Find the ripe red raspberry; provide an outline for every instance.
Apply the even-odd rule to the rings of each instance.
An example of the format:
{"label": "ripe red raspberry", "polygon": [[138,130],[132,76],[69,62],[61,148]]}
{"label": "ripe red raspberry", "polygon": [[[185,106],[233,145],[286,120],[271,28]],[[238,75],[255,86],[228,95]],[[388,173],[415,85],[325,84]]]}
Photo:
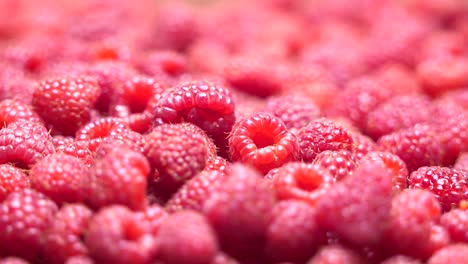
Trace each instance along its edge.
{"label": "ripe red raspberry", "polygon": [[366,132],[374,138],[377,139],[382,136],[403,129],[411,127],[419,123],[424,123],[430,121],[432,117],[431,112],[431,103],[430,99],[422,95],[404,95],[400,96],[396,96],[377,106],[373,111],[368,114],[367,119]]}
{"label": "ripe red raspberry", "polygon": [[54,264],[63,263],[72,256],[84,256],[88,254],[88,251],[82,238],[88,228],[88,224],[93,214],[91,210],[85,206],[80,204],[66,204],[58,211],[44,235],[44,257],[48,263]]}
{"label": "ripe red raspberry", "polygon": [[55,149],[57,153],[61,153],[78,158],[86,165],[89,166],[94,162],[94,152],[93,152],[88,148],[90,144],[86,141],[74,141],[73,139],[69,142],[64,142],[64,144],[61,144],[55,147]]}
{"label": "ripe red raspberry", "polygon": [[423,259],[427,259],[431,256],[437,251],[447,246],[451,243],[450,236],[446,229],[441,226],[438,224],[433,224],[431,228],[429,239],[424,243],[422,245],[422,250],[423,248],[422,254],[420,258]]}
{"label": "ripe red raspberry", "polygon": [[335,184],[328,190],[326,195],[323,195],[317,204],[317,220],[320,225],[328,230],[335,232],[344,239],[356,245],[376,245],[382,237],[385,225],[383,224],[388,220],[391,206],[392,178],[391,174],[385,167],[382,162],[372,161],[362,161],[354,171],[352,175]]}
{"label": "ripe red raspberry", "polygon": [[334,108],[330,110],[334,115],[343,116],[351,120],[358,128],[363,129],[366,127],[367,119],[368,114],[373,110],[381,103],[390,98],[392,94],[388,89],[383,89],[379,81],[374,78],[369,76],[351,80],[337,96],[337,101]]}
{"label": "ripe red raspberry", "polygon": [[20,169],[9,164],[0,164],[0,203],[11,193],[23,189],[30,187],[30,180],[28,176],[22,171]]}
{"label": "ripe red raspberry", "polygon": [[429,125],[418,124],[410,128],[401,130],[381,137],[377,142],[381,151],[386,151],[398,155],[405,163],[409,172],[411,172],[423,166],[439,165],[442,161],[442,147],[439,136],[436,132],[434,128]]}
{"label": "ripe red raspberry", "polygon": [[308,203],[314,207],[316,203],[324,194],[325,196],[329,188],[335,181],[333,177],[328,170],[320,166],[307,163],[295,162],[286,164],[281,167],[271,171],[266,177],[273,180],[273,187],[276,192],[277,197],[281,200],[290,199],[297,199]]}
{"label": "ripe red raspberry", "polygon": [[90,120],[90,112],[93,107],[100,93],[100,88],[96,80],[88,77],[69,77],[55,78],[49,79],[40,83],[34,93],[32,103],[33,107],[45,122],[49,126],[56,132],[62,133],[64,135],[74,135],[79,128]]}
{"label": "ripe red raspberry", "polygon": [[386,168],[391,172],[392,178],[393,192],[394,194],[402,191],[407,188],[407,179],[409,175],[405,164],[397,155],[387,152],[370,152],[364,156],[360,161],[368,160],[379,161],[383,162]]}
{"label": "ripe red raspberry", "polygon": [[431,166],[433,167],[422,167],[415,171],[409,176],[408,181],[409,188],[416,189],[423,189],[431,191],[435,194],[444,210],[449,210],[453,207],[456,207],[460,201],[468,199],[468,171],[458,170],[445,167]]}
{"label": "ripe red raspberry", "polygon": [[384,244],[389,252],[411,256],[418,258],[425,254],[425,247],[430,238],[432,226],[439,217],[441,212],[440,206],[435,196],[428,191],[422,190],[405,190],[393,197],[390,219],[386,228],[386,232]]}
{"label": "ripe red raspberry", "polygon": [[104,208],[96,214],[90,219],[88,230],[85,239],[85,243],[93,260],[98,263],[132,263],[139,264],[148,263],[154,256],[157,250],[156,239],[151,234],[149,224],[143,221],[140,221],[136,214],[125,207],[116,205]]}
{"label": "ripe red raspberry", "polygon": [[433,56],[421,62],[417,67],[417,75],[426,93],[433,96],[439,95],[452,90],[468,85],[468,60],[463,56]]}
{"label": "ripe red raspberry", "polygon": [[305,162],[312,162],[316,158],[318,154],[326,150],[331,150],[333,151],[346,150],[354,153],[354,143],[351,134],[345,129],[332,121],[324,118],[314,121],[300,130],[298,134],[299,150],[299,158]]}
{"label": "ripe red raspberry", "polygon": [[363,257],[353,250],[338,244],[339,245],[331,245],[323,246],[315,255],[315,256],[308,261],[307,264],[336,264],[343,263],[352,264],[365,263]]}
{"label": "ripe red raspberry", "polygon": [[130,149],[124,147],[117,148],[110,152],[102,158],[97,160],[89,170],[89,195],[87,198],[89,204],[94,208],[101,208],[108,205],[117,204],[125,205],[132,209],[136,210],[145,208],[147,204],[146,196],[147,180],[150,170],[147,159],[141,154]]}
{"label": "ripe red raspberry", "polygon": [[168,91],[157,103],[154,114],[154,124],[159,125],[165,123],[174,123],[187,122],[195,124],[201,128],[212,138],[219,149],[220,153],[227,151],[227,142],[226,135],[230,132],[235,121],[234,110],[234,105],[230,91],[224,86],[206,81],[191,81],[193,82],[183,83]]}
{"label": "ripe red raspberry", "polygon": [[328,170],[335,180],[335,181],[339,181],[345,178],[351,174],[354,169],[356,165],[353,154],[346,150],[334,151],[330,151],[326,150],[328,151],[324,151],[317,155],[313,162],[313,164],[320,166]]}
{"label": "ripe red raspberry", "polygon": [[380,264],[422,264],[422,262],[420,260],[412,258],[407,256],[401,255],[396,255],[387,259]]}
{"label": "ripe red raspberry", "polygon": [[378,151],[378,147],[375,141],[373,140],[369,137],[365,135],[358,132],[355,132],[351,133],[352,137],[355,148],[354,156],[355,154],[355,160],[358,161],[364,156],[368,153],[374,151]]}
{"label": "ripe red raspberry", "polygon": [[454,209],[450,211],[443,214],[440,220],[440,223],[448,232],[452,241],[455,242],[468,243],[468,210]]}
{"label": "ripe red raspberry", "polygon": [[385,64],[375,72],[373,74],[382,87],[382,89],[388,89],[392,94],[399,95],[411,95],[409,94],[417,95],[422,93],[422,89],[415,74],[412,69],[402,64]]}
{"label": "ripe red raspberry", "polygon": [[140,212],[137,212],[137,216],[140,220],[148,222],[150,227],[150,230],[153,235],[157,235],[159,231],[161,223],[168,217],[168,214],[165,209],[160,206],[156,204],[147,207],[144,211]]}
{"label": "ripe red raspberry", "polygon": [[0,259],[0,264],[28,264],[30,263],[25,260],[20,258],[14,257],[6,257],[8,258],[4,258]]}
{"label": "ripe red raspberry", "polygon": [[143,73],[152,76],[158,76],[162,74],[166,74],[175,77],[180,75],[186,72],[188,67],[188,63],[187,59],[185,55],[171,50],[158,50],[156,51],[152,51],[148,53],[143,55],[138,61],[136,67]]}
{"label": "ripe red raspberry", "polygon": [[6,64],[0,64],[0,71],[1,69],[0,78],[0,99],[13,99],[25,104],[30,104],[35,87],[36,84],[37,83],[27,77],[24,72],[17,68],[5,63]]}
{"label": "ripe red raspberry", "polygon": [[16,256],[24,258],[31,261],[38,257],[42,249],[42,237],[46,229],[50,224],[55,214],[58,209],[56,204],[44,195],[31,189],[24,189],[10,193],[0,206],[0,255],[6,254],[12,256]]}
{"label": "ripe red raspberry", "polygon": [[31,169],[29,173],[31,183],[31,187],[43,193],[53,200],[58,204],[83,202],[86,196],[86,188],[88,184],[87,177],[88,168],[79,158],[60,153],[54,153],[44,158],[35,164]]}
{"label": "ripe red raspberry", "polygon": [[455,169],[464,170],[468,170],[468,152],[465,152],[460,154],[454,166]]}
{"label": "ripe red raspberry", "polygon": [[214,170],[215,171],[204,171],[198,174],[183,185],[170,199],[166,204],[166,208],[168,212],[176,212],[185,209],[200,211],[202,210],[204,202],[209,198],[214,191],[218,189],[223,182],[227,176],[222,172]]}
{"label": "ripe red raspberry", "polygon": [[69,258],[68,258],[65,263],[66,264],[95,264],[93,260],[88,256],[74,256]]}
{"label": "ripe red raspberry", "polygon": [[468,257],[468,245],[466,244],[461,244],[463,243],[457,244],[456,243],[447,246],[434,253],[431,257],[427,262],[429,264],[433,264],[456,263],[465,263]]}
{"label": "ripe red raspberry", "polygon": [[462,112],[454,112],[446,118],[437,120],[435,125],[437,129],[445,151],[443,161],[445,165],[452,165],[458,157],[460,153],[464,152],[468,152],[468,111],[464,111]]}
{"label": "ripe red raspberry", "polygon": [[165,195],[169,195],[173,193],[187,181],[205,168],[208,157],[211,153],[209,143],[209,139],[199,128],[192,124],[188,123],[180,124],[165,124],[154,128],[149,134],[145,135],[144,153],[148,160],[151,167],[153,180],[155,187],[164,191]]}
{"label": "ripe red raspberry", "polygon": [[232,161],[240,161],[245,164],[249,164],[265,175],[271,169],[279,167],[288,162],[297,160],[298,151],[297,140],[294,134],[291,133],[280,119],[268,113],[258,113],[236,123],[229,137],[229,144]]}
{"label": "ripe red raspberry", "polygon": [[283,201],[278,203],[273,210],[273,215],[267,231],[267,235],[266,254],[268,258],[276,262],[287,261],[303,263],[309,259],[315,250],[325,237],[324,231],[320,230],[315,220],[315,209],[306,203],[299,201],[289,200],[291,201]]}
{"label": "ripe red raspberry", "polygon": [[37,161],[54,152],[54,147],[51,141],[51,137],[45,127],[41,124],[23,120],[19,120],[0,130],[0,164],[9,163],[21,168],[31,168]]}
{"label": "ripe red raspberry", "polygon": [[241,91],[261,97],[267,97],[279,93],[283,88],[283,82],[277,77],[278,73],[278,69],[277,63],[275,63],[259,56],[246,56],[244,55],[231,58],[226,66],[225,65],[223,76],[231,86]]}
{"label": "ripe red raspberry", "polygon": [[231,165],[232,164],[225,159],[219,156],[211,156],[209,157],[208,157],[206,165],[204,170],[207,171],[213,170],[218,171],[224,173],[228,173]]}
{"label": "ripe red raspberry", "polygon": [[4,127],[20,119],[38,123],[42,122],[40,118],[30,105],[28,105],[14,99],[7,99],[0,102],[0,123]]}
{"label": "ripe red raspberry", "polygon": [[284,95],[280,96],[272,97],[268,98],[264,111],[271,113],[278,118],[282,120],[288,129],[294,128],[299,129],[305,126],[312,121],[316,119],[320,116],[320,110],[311,99],[293,95],[291,96]]}
{"label": "ripe red raspberry", "polygon": [[165,219],[161,224],[158,236],[159,246],[158,258],[165,263],[176,263],[199,264],[210,263],[214,258],[218,250],[218,243],[216,239],[216,234],[205,217],[199,213],[187,210],[174,213]]}
{"label": "ripe red raspberry", "polygon": [[256,171],[250,168],[240,164],[236,164],[231,167],[231,172],[228,176],[211,195],[204,204],[203,211],[216,231],[221,244],[227,253],[231,254],[236,257],[243,258],[252,256],[259,254],[265,242],[268,225],[271,219],[273,209],[275,202],[274,191],[269,188],[266,183]]}

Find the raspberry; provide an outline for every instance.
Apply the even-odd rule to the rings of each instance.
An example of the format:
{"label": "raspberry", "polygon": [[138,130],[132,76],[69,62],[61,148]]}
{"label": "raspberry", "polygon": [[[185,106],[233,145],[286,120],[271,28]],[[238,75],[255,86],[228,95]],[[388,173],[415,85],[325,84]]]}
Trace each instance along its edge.
{"label": "raspberry", "polygon": [[302,263],[312,256],[312,254],[325,237],[323,231],[321,231],[315,221],[315,212],[314,208],[303,202],[290,200],[291,201],[283,201],[278,203],[273,210],[272,220],[267,231],[267,238],[266,253],[269,258],[277,262],[284,261],[289,261]]}
{"label": "raspberry", "polygon": [[210,264],[239,264],[241,263],[231,257],[221,252],[221,253],[216,254],[216,255],[212,261],[211,260]]}
{"label": "raspberry", "polygon": [[227,149],[227,134],[230,132],[235,121],[234,110],[234,104],[229,90],[221,85],[211,83],[207,81],[192,81],[194,82],[183,83],[168,91],[158,102],[154,112],[155,124],[188,122],[196,125],[203,129],[214,141],[221,153]]}
{"label": "raspberry", "polygon": [[82,202],[84,200],[87,183],[87,172],[88,170],[85,164],[78,158],[64,154],[58,153],[54,153],[44,158],[35,164],[31,169],[29,174],[31,183],[31,187],[45,194],[58,204],[78,202]]}
{"label": "raspberry", "polygon": [[31,168],[37,161],[54,152],[54,148],[51,142],[51,137],[45,127],[41,124],[23,120],[19,120],[0,130],[0,164],[9,163],[21,168]]}
{"label": "raspberry", "polygon": [[218,244],[216,240],[216,235],[205,217],[199,213],[191,211],[181,211],[171,215],[162,222],[160,228],[159,233],[157,237],[159,241],[159,251],[158,258],[167,263],[176,263],[199,264],[209,263],[213,260],[218,249]]}
{"label": "raspberry", "polygon": [[1,73],[0,74],[0,99],[13,99],[25,104],[30,104],[35,87],[36,83],[27,77],[24,72],[19,69],[8,64],[0,64]]}
{"label": "raspberry", "polygon": [[408,181],[409,188],[429,190],[435,194],[444,210],[449,210],[453,207],[456,207],[461,200],[468,199],[468,171],[461,171],[454,169],[443,167],[434,166],[430,167],[422,167],[410,174]]}
{"label": "raspberry", "polygon": [[403,129],[411,127],[416,124],[430,121],[432,116],[430,107],[431,103],[430,99],[421,95],[403,95],[401,96],[396,96],[379,105],[371,112],[367,115],[367,121],[366,132],[374,138],[378,138],[384,135]]}
{"label": "raspberry", "polygon": [[454,166],[454,169],[463,170],[468,170],[468,152],[465,152],[460,154]]}
{"label": "raspberry", "polygon": [[325,168],[312,164],[296,162],[286,164],[279,168],[271,171],[266,177],[273,179],[273,186],[276,192],[277,197],[282,200],[287,199],[297,199],[308,203],[314,207],[316,203],[326,193],[334,181],[333,176]]}
{"label": "raspberry", "polygon": [[284,95],[282,96],[271,97],[267,99],[267,103],[264,111],[271,113],[278,118],[282,120],[288,129],[294,128],[299,129],[305,126],[312,121],[316,119],[320,116],[320,109],[316,106],[314,102],[309,99],[298,96],[290,96]]}
{"label": "raspberry", "polygon": [[462,56],[439,56],[435,57],[431,57],[421,62],[417,67],[417,75],[424,89],[424,91],[430,95],[435,96],[458,88],[465,87],[468,83],[468,60]]}
{"label": "raspberry", "polygon": [[204,204],[203,211],[216,231],[222,247],[228,253],[236,257],[243,258],[255,255],[259,253],[265,242],[268,225],[271,219],[273,207],[275,203],[275,199],[273,190],[269,189],[266,183],[256,171],[243,165],[234,164],[229,175],[211,195]]}
{"label": "raspberry", "polygon": [[125,207],[116,205],[102,209],[90,219],[88,230],[85,239],[85,244],[89,251],[90,256],[98,263],[148,263],[153,257],[157,249],[155,238],[151,235],[149,225],[145,222],[140,221],[136,214]]}
{"label": "raspberry", "polygon": [[324,118],[314,121],[299,131],[298,136],[300,158],[305,162],[312,162],[318,154],[326,150],[336,151],[345,150],[352,152],[354,151],[353,140],[351,134],[346,130],[332,121]]}
{"label": "raspberry", "polygon": [[351,134],[353,139],[354,147],[355,145],[355,151],[354,156],[355,154],[355,160],[358,161],[364,156],[368,153],[374,151],[378,151],[378,147],[375,141],[373,141],[370,137],[366,136],[365,135],[358,132],[355,132]]}
{"label": "raspberry", "polygon": [[[444,164],[452,165],[455,161],[461,152],[468,152],[468,112],[464,111],[462,112],[454,113],[450,116],[445,119],[440,119],[436,122],[436,126],[445,150],[444,157]],[[440,121],[445,120],[445,122]]]}
{"label": "raspberry", "polygon": [[11,193],[23,189],[30,187],[30,180],[24,172],[17,168],[9,164],[0,164],[0,203]]}
{"label": "raspberry", "polygon": [[368,76],[366,77],[362,77],[348,82],[344,89],[337,95],[337,101],[335,105],[335,109],[330,110],[333,114],[337,114],[345,117],[349,119],[358,127],[362,129],[366,128],[367,115],[381,103],[390,98],[392,94],[388,89],[382,89],[382,86],[379,81],[374,78]]}
{"label": "raspberry", "polygon": [[207,159],[210,153],[209,146],[209,140],[199,128],[189,123],[184,123],[180,124],[164,124],[153,129],[150,133],[145,136],[146,142],[144,146],[144,154],[148,158],[153,174],[152,176],[156,187],[162,190],[169,195],[173,193],[188,180],[192,178],[206,166]]}
{"label": "raspberry", "polygon": [[407,188],[408,171],[404,162],[397,156],[391,153],[387,152],[370,152],[364,156],[360,161],[367,160],[380,161],[384,163],[385,167],[391,172],[392,178],[393,192],[394,194],[402,191]]}
{"label": "raspberry", "polygon": [[374,73],[373,74],[377,79],[377,81],[381,84],[383,89],[389,90],[392,94],[399,95],[418,95],[422,93],[422,88],[421,88],[417,78],[412,70],[412,69],[401,64],[385,64]]}
{"label": "raspberry", "polygon": [[61,153],[78,158],[86,165],[89,166],[94,162],[94,153],[89,150],[89,142],[85,141],[74,141],[72,138],[71,142],[63,142],[65,143],[55,147],[55,149],[57,153]]}
{"label": "raspberry", "polygon": [[239,90],[247,93],[261,97],[267,97],[278,93],[283,89],[283,85],[279,78],[275,78],[277,75],[277,65],[259,56],[238,56],[230,59],[229,64],[225,66],[223,76],[230,85]]}
{"label": "raspberry", "polygon": [[23,259],[15,257],[9,257],[1,259],[0,260],[0,264],[27,264],[30,263]]}
{"label": "raspberry", "polygon": [[88,256],[74,256],[69,258],[68,258],[65,263],[66,264],[94,264],[94,261]]}
{"label": "raspberry", "polygon": [[440,219],[440,223],[448,232],[452,241],[455,242],[468,243],[468,210],[454,209],[442,215]]}
{"label": "raspberry", "polygon": [[74,135],[79,128],[90,120],[90,112],[94,105],[100,93],[100,88],[98,84],[94,79],[87,77],[63,77],[59,78],[54,78],[46,80],[40,83],[34,92],[33,97],[32,104],[37,113],[39,114],[46,124],[52,127],[54,131],[62,133],[64,135]]}
{"label": "raspberry", "polygon": [[402,255],[396,255],[394,256],[389,258],[382,262],[381,264],[422,264],[422,262],[420,260],[409,257]]}
{"label": "raspberry", "polygon": [[283,122],[278,118],[266,113],[258,113],[250,117],[236,123],[229,137],[229,143],[231,155],[233,161],[241,161],[245,164],[251,165],[265,175],[271,169],[279,167],[288,162],[296,160],[298,151],[297,142],[295,135],[288,131]]}
{"label": "raspberry", "polygon": [[95,162],[93,166],[89,169],[89,195],[87,199],[89,204],[94,208],[100,208],[107,205],[116,204],[125,205],[132,209],[143,209],[147,206],[146,195],[147,179],[150,169],[147,159],[141,154],[130,149],[124,147],[117,148]]}
{"label": "raspberry", "polygon": [[225,159],[219,156],[211,156],[209,157],[208,157],[206,165],[204,170],[209,170],[207,171],[213,170],[218,171],[224,173],[228,173],[230,168],[231,163],[230,163]]}
{"label": "raspberry", "polygon": [[188,67],[187,57],[182,54],[170,50],[162,51],[153,51],[146,54],[139,60],[137,64],[137,68],[143,73],[152,76],[157,76],[162,74],[166,74],[172,76],[178,76],[186,72]]}
{"label": "raspberry", "polygon": [[213,170],[215,171],[204,171],[198,174],[183,185],[170,199],[166,204],[166,208],[168,212],[174,212],[179,211],[185,209],[189,209],[198,211],[202,210],[204,202],[209,198],[214,191],[218,189],[223,182],[227,176],[223,173],[219,171]]}
{"label": "raspberry", "polygon": [[323,247],[317,252],[315,256],[308,261],[307,264],[334,264],[345,263],[352,264],[365,263],[364,259],[356,252],[350,249],[340,245],[328,245]]}
{"label": "raspberry", "polygon": [[445,93],[442,97],[442,99],[449,100],[453,101],[463,107],[463,108],[468,110],[468,93],[467,89],[461,88],[462,89],[458,89]]}
{"label": "raspberry", "polygon": [[381,137],[377,142],[381,151],[386,151],[398,155],[405,163],[409,172],[411,172],[422,166],[426,166],[437,165],[441,163],[442,155],[441,144],[439,136],[431,126],[422,124],[418,124],[410,128],[401,130]]}
{"label": "raspberry", "polygon": [[345,150],[335,151],[330,151],[326,150],[328,151],[324,151],[317,155],[313,162],[313,164],[326,168],[336,181],[340,181],[350,175],[355,167],[355,163],[353,155],[351,152]]}
{"label": "raspberry", "polygon": [[423,190],[405,190],[395,196],[392,201],[391,216],[387,228],[385,238],[386,248],[391,252],[408,255],[418,258],[424,255],[424,247],[429,239],[433,223],[439,218],[441,210],[440,206],[435,196],[430,192]]}
{"label": "raspberry", "polygon": [[40,118],[34,111],[31,106],[15,100],[13,99],[7,99],[0,102],[0,123],[4,127],[20,119],[38,123],[42,122]]}
{"label": "raspberry", "polygon": [[42,235],[51,222],[55,214],[58,209],[56,204],[51,200],[42,194],[31,189],[24,189],[10,193],[0,206],[0,251],[4,254],[21,257],[31,261],[38,257],[42,249]]}
{"label": "raspberry", "polygon": [[81,238],[87,229],[89,221],[93,214],[91,210],[85,206],[80,204],[67,204],[58,211],[44,235],[44,255],[48,263],[63,263],[72,256],[83,256],[87,255],[88,251]]}
{"label": "raspberry", "polygon": [[144,221],[148,222],[150,226],[150,230],[153,235],[157,235],[159,231],[161,223],[165,220],[168,216],[167,212],[161,206],[154,204],[145,209],[143,212],[137,212],[137,217],[143,221]]}
{"label": "raspberry", "polygon": [[392,188],[391,181],[392,176],[382,163],[374,161],[362,161],[354,171],[352,175],[335,184],[327,191],[327,195],[322,196],[317,205],[317,220],[320,225],[328,230],[334,231],[346,240],[358,245],[376,245],[380,240],[384,231],[384,223],[388,220],[391,206],[391,194]]}
{"label": "raspberry", "polygon": [[431,256],[437,251],[447,246],[451,243],[450,236],[446,229],[437,224],[433,224],[431,228],[429,239],[423,245],[422,243],[423,253],[422,258],[425,259],[429,258]]}
{"label": "raspberry", "polygon": [[436,252],[431,257],[427,262],[428,264],[432,264],[455,263],[464,263],[468,257],[468,245],[464,244],[452,244],[448,246],[443,248]]}

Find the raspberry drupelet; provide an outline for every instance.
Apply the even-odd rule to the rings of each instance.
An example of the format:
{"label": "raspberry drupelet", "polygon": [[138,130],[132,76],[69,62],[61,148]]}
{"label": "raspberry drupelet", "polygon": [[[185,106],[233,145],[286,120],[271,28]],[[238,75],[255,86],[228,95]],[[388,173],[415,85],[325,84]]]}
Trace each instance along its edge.
{"label": "raspberry drupelet", "polygon": [[239,161],[252,166],[265,175],[270,170],[279,167],[288,162],[297,160],[298,148],[296,136],[289,131],[280,119],[270,114],[261,112],[242,120],[236,123],[229,137],[229,143],[232,161]]}
{"label": "raspberry drupelet", "polygon": [[317,155],[313,162],[315,164],[327,169],[336,181],[340,181],[350,175],[356,166],[354,155],[350,152],[345,150],[336,151],[332,151],[326,150],[328,151],[324,151]]}
{"label": "raspberry drupelet", "polygon": [[0,164],[0,203],[11,193],[18,190],[23,189],[30,187],[30,180],[28,176],[20,169],[16,167],[9,164]]}

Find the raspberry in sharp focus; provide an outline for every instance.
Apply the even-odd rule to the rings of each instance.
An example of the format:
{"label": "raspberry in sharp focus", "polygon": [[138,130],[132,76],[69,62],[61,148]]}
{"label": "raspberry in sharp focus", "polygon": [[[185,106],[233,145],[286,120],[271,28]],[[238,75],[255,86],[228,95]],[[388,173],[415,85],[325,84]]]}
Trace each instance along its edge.
{"label": "raspberry in sharp focus", "polygon": [[380,152],[374,151],[366,154],[361,160],[361,161],[366,159],[371,160],[378,161],[382,161],[387,169],[391,172],[392,176],[393,194],[397,193],[407,188],[408,171],[405,164],[397,155],[387,152]]}
{"label": "raspberry in sharp focus", "polygon": [[227,137],[235,121],[233,100],[230,91],[224,86],[206,81],[191,81],[193,82],[183,83],[168,91],[157,103],[154,113],[154,123],[158,125],[166,123],[174,123],[187,122],[195,124],[201,128],[212,138],[219,149],[220,153],[227,151]]}
{"label": "raspberry in sharp focus", "polygon": [[277,203],[273,211],[273,216],[267,231],[267,235],[266,254],[268,258],[276,262],[287,261],[302,263],[309,259],[319,244],[323,242],[325,235],[324,231],[319,228],[315,219],[315,209],[306,203],[299,201],[290,200]]}
{"label": "raspberry in sharp focus", "polygon": [[286,164],[279,168],[272,170],[265,178],[271,178],[273,182],[273,187],[276,193],[276,195],[280,200],[293,199],[301,200],[308,203],[314,207],[316,203],[323,195],[325,195],[330,187],[335,181],[332,175],[325,168],[308,163],[294,162]]}
{"label": "raspberry in sharp focus", "polygon": [[271,113],[275,116],[282,120],[288,129],[294,128],[299,129],[305,126],[312,121],[316,119],[320,116],[320,110],[311,99],[293,95],[291,96],[284,95],[280,96],[272,97],[268,98],[264,111]]}
{"label": "raspberry in sharp focus", "polygon": [[298,134],[299,150],[299,158],[305,162],[312,162],[318,154],[326,150],[330,150],[334,151],[345,150],[352,152],[354,152],[353,140],[351,134],[346,130],[332,121],[325,118],[323,118],[312,122],[308,125],[300,130]]}
{"label": "raspberry in sharp focus", "polygon": [[27,120],[33,122],[41,123],[42,121],[38,114],[34,111],[30,105],[21,102],[13,99],[7,99],[0,102],[0,126],[5,127],[17,120],[22,119]]}
{"label": "raspberry in sharp focus", "polygon": [[288,131],[283,122],[278,118],[266,113],[258,113],[236,123],[229,137],[229,143],[232,161],[239,161],[252,166],[265,175],[270,170],[281,166],[287,162],[296,160],[298,151],[297,140],[294,134]]}
{"label": "raspberry in sharp focus", "polygon": [[115,149],[96,161],[93,166],[89,169],[89,180],[88,187],[90,195],[87,198],[87,202],[94,208],[101,208],[108,205],[117,204],[125,205],[132,209],[136,210],[145,208],[147,204],[146,196],[147,180],[150,170],[149,164],[146,158],[142,154],[125,147]]}
{"label": "raspberry in sharp focus", "polygon": [[218,242],[214,231],[207,220],[202,214],[193,211],[185,210],[169,215],[161,224],[157,238],[159,243],[158,259],[160,259],[165,263],[174,263],[201,264],[210,263],[214,258],[218,250]]}
{"label": "raspberry in sharp focus", "polygon": [[268,187],[257,171],[240,164],[234,164],[229,175],[211,195],[204,204],[203,211],[216,231],[222,247],[228,253],[239,258],[244,258],[254,256],[260,252],[264,245],[266,237],[266,232],[272,215],[272,211],[275,203],[274,191]]}
{"label": "raspberry in sharp focus", "polygon": [[187,181],[205,168],[208,157],[213,154],[214,150],[210,150],[210,140],[201,129],[190,123],[182,123],[180,124],[164,124],[153,129],[149,134],[145,135],[144,153],[148,160],[152,170],[156,173],[151,176],[155,186],[165,193],[162,195],[169,195],[173,193]]}
{"label": "raspberry in sharp focus", "polygon": [[43,193],[60,205],[64,203],[74,203],[83,202],[86,195],[88,167],[79,158],[60,153],[54,153],[44,158],[35,164],[31,169],[29,173],[29,177],[31,182],[31,187],[36,190]]}
{"label": "raspberry in sharp focus", "polygon": [[0,164],[9,163],[21,168],[30,168],[37,162],[46,156],[54,152],[54,147],[51,141],[51,137],[45,127],[41,124],[23,120],[19,120],[12,123],[6,127],[0,130]]}
{"label": "raspberry in sharp focus", "polygon": [[0,164],[0,203],[12,192],[22,189],[24,189],[30,186],[30,180],[26,174],[20,169],[16,167],[9,164]]}
{"label": "raspberry in sharp focus", "polygon": [[66,204],[57,212],[50,225],[45,232],[44,237],[44,257],[47,261],[47,263],[56,264],[63,263],[72,256],[83,256],[87,255],[88,251],[82,239],[88,227],[88,224],[93,214],[91,210],[85,206],[80,204]]}
{"label": "raspberry in sharp focus", "polygon": [[168,212],[174,212],[186,209],[201,211],[204,203],[211,195],[220,186],[227,176],[223,173],[219,171],[213,170],[215,171],[203,171],[185,183],[170,199],[166,204],[166,208]]}
{"label": "raspberry in sharp focus", "polygon": [[324,151],[317,155],[312,164],[318,165],[328,170],[335,180],[335,181],[339,181],[345,178],[351,174],[354,169],[356,165],[353,154],[346,150],[335,151],[331,151],[327,150],[328,151]]}
{"label": "raspberry in sharp focus", "polygon": [[328,230],[333,231],[340,235],[344,239],[356,245],[366,245],[371,246],[379,243],[383,235],[385,224],[388,219],[390,214],[392,193],[392,176],[383,163],[374,161],[362,161],[354,171],[352,175],[335,184],[328,190],[326,195],[323,195],[317,204],[317,220],[320,225]]}
{"label": "raspberry in sharp focus", "polygon": [[443,152],[440,138],[434,127],[422,124],[418,124],[410,128],[401,130],[381,137],[377,142],[381,151],[387,151],[397,155],[404,161],[409,172],[412,172],[422,166],[438,165],[442,162]]}
{"label": "raspberry in sharp focus", "polygon": [[74,135],[79,128],[90,120],[90,112],[94,105],[100,93],[100,88],[96,80],[89,77],[69,77],[56,78],[48,79],[40,83],[34,92],[33,97],[32,104],[35,110],[48,126],[51,126],[54,132],[58,132],[64,135]]}
{"label": "raspberry in sharp focus", "polygon": [[56,204],[44,195],[31,189],[24,189],[10,193],[0,206],[0,255],[5,254],[12,256],[18,256],[31,261],[38,257],[42,250],[42,237],[45,231],[50,224],[55,214],[58,209]]}
{"label": "raspberry in sharp focus", "polygon": [[409,188],[416,189],[423,189],[428,190],[435,194],[442,206],[443,210],[449,210],[453,207],[457,207],[460,201],[468,199],[468,171],[454,169],[445,167],[432,166],[430,167],[422,167],[410,174],[408,181]]}
{"label": "raspberry in sharp focus", "polygon": [[136,214],[125,207],[117,205],[106,207],[94,215],[90,220],[88,230],[85,237],[85,244],[89,251],[90,256],[98,263],[129,263],[142,264],[147,263],[153,258],[157,248],[156,241],[150,231],[149,225],[144,221],[140,221]]}
{"label": "raspberry in sharp focus", "polygon": [[461,243],[459,244],[456,243],[452,244],[448,245],[450,246],[445,247],[434,253],[431,257],[427,262],[429,264],[434,264],[457,263],[465,263],[468,258],[468,245],[466,244]]}

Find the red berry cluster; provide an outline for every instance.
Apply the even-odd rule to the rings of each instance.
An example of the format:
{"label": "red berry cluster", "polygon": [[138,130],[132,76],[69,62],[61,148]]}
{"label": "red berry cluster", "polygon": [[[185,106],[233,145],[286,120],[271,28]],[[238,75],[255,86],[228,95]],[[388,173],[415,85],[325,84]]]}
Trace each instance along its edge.
{"label": "red berry cluster", "polygon": [[0,0],[0,264],[349,264],[417,264],[468,263],[468,2],[460,0],[245,0],[196,5],[197,1],[109,0],[65,1]]}

